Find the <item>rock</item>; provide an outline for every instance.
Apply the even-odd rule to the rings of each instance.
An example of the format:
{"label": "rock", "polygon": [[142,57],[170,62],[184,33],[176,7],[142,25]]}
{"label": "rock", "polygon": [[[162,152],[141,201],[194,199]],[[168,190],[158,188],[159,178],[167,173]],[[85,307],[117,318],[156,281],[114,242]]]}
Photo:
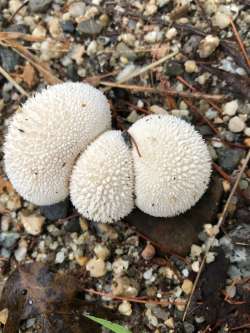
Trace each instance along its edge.
{"label": "rock", "polygon": [[145,10],[143,14],[146,16],[150,16],[154,15],[157,11],[157,6],[153,3],[149,2],[145,7]]}
{"label": "rock", "polygon": [[211,35],[207,35],[204,39],[201,40],[199,46],[198,53],[201,58],[206,58],[210,56],[215,50],[219,45],[220,41],[218,37],[216,36]]}
{"label": "rock", "polygon": [[166,75],[170,76],[175,76],[182,75],[184,71],[183,66],[179,63],[175,61],[169,61],[164,67]]}
{"label": "rock", "polygon": [[32,32],[32,36],[44,38],[46,37],[47,32],[46,28],[41,25],[37,25],[35,29]]}
{"label": "rock", "polygon": [[11,217],[8,215],[2,215],[1,220],[1,232],[6,232],[10,229],[11,223]]}
{"label": "rock", "polygon": [[168,40],[172,40],[173,38],[177,36],[177,29],[173,27],[174,28],[170,28],[166,33],[166,35],[165,35]]}
{"label": "rock", "polygon": [[143,259],[147,260],[151,260],[154,256],[156,252],[156,251],[153,245],[149,243],[148,243],[142,252],[141,255],[143,258]]}
{"label": "rock", "polygon": [[44,224],[45,220],[46,219],[42,216],[37,214],[31,214],[25,211],[22,211],[19,216],[20,216],[20,221],[24,228],[27,233],[32,235],[35,236],[39,235],[42,231],[42,228]]}
{"label": "rock", "polygon": [[14,253],[15,259],[19,262],[23,261],[25,259],[27,252],[28,245],[26,241],[25,240],[21,240],[19,243],[19,245],[17,249],[16,249]]}
{"label": "rock", "polygon": [[157,42],[161,41],[161,40],[163,36],[162,32],[158,31],[151,31],[147,33],[144,37],[145,42],[152,44]]}
{"label": "rock", "polygon": [[83,16],[85,14],[86,10],[86,4],[83,2],[75,2],[70,5],[69,9],[68,13],[69,11],[70,16],[75,17]]}
{"label": "rock", "polygon": [[119,277],[115,277],[112,282],[112,294],[116,296],[121,296],[134,297],[138,295],[139,290],[139,286],[137,282],[136,281],[125,276],[120,277],[118,276]]}
{"label": "rock", "polygon": [[51,36],[56,39],[62,34],[62,30],[59,19],[57,18],[53,18],[49,20],[48,24],[48,28]]}
{"label": "rock", "polygon": [[80,233],[82,230],[80,225],[79,218],[78,217],[70,219],[63,224],[63,228],[66,232],[75,233]]}
{"label": "rock", "polygon": [[171,317],[165,321],[164,324],[169,328],[173,329],[174,327],[174,321],[173,317]]}
{"label": "rock", "polygon": [[53,221],[60,219],[63,219],[67,217],[69,205],[69,199],[65,199],[64,201],[57,203],[53,205],[45,206],[40,206],[40,211],[42,215],[48,219],[48,220]]}
{"label": "rock", "polygon": [[74,33],[75,29],[75,27],[73,21],[69,20],[64,20],[66,21],[63,21],[59,24],[61,24],[61,27],[64,33]]}
{"label": "rock", "polygon": [[117,258],[113,263],[112,265],[113,273],[116,276],[122,276],[124,272],[126,272],[128,269],[129,265],[129,261],[124,260],[121,258]]}
{"label": "rock", "polygon": [[250,127],[246,127],[244,131],[244,134],[249,137],[250,137]]}
{"label": "rock", "polygon": [[20,55],[15,52],[11,49],[0,46],[0,58],[2,66],[7,72],[11,72],[15,70],[16,66],[21,65],[23,62],[23,60]]}
{"label": "rock", "polygon": [[91,18],[91,19],[86,20],[82,21],[78,24],[77,29],[80,34],[90,36],[94,36],[100,34],[103,28],[101,24],[100,23],[95,21],[95,20]]}
{"label": "rock", "polygon": [[236,116],[232,118],[231,118],[228,125],[229,130],[233,132],[233,133],[237,133],[242,132],[245,128],[246,126],[244,122],[240,117]]}
{"label": "rock", "polygon": [[68,65],[66,71],[67,71],[67,75],[68,79],[72,81],[72,82],[76,82],[79,81],[78,68],[77,64],[73,63],[72,63]]}
{"label": "rock", "polygon": [[202,252],[202,248],[199,246],[195,244],[194,243],[191,247],[191,256],[194,257],[198,257],[200,256]]}
{"label": "rock", "polygon": [[202,228],[203,224],[210,223],[215,218],[223,191],[222,183],[219,178],[215,177],[211,182],[209,189],[195,206],[185,213],[175,217],[169,218],[164,218],[154,217],[144,213],[138,209],[134,209],[125,219],[125,221],[136,228],[138,232],[151,242],[163,253],[175,253],[181,255],[187,255],[190,251],[190,246],[198,241],[198,235]]}
{"label": "rock", "polygon": [[60,264],[64,262],[65,258],[65,254],[64,251],[61,251],[56,254],[55,262],[56,264]]}
{"label": "rock", "polygon": [[118,239],[118,234],[114,228],[110,225],[106,224],[96,223],[95,225],[98,232],[102,238],[103,239],[108,239],[113,240],[113,241]]}
{"label": "rock", "polygon": [[185,302],[185,300],[181,298],[176,298],[176,302],[175,306],[177,310],[183,312],[185,309],[185,305],[186,307]]}
{"label": "rock", "polygon": [[8,310],[7,308],[0,311],[0,324],[1,324],[5,325],[7,321],[8,317]]}
{"label": "rock", "polygon": [[118,43],[118,44],[116,48],[117,54],[120,56],[126,57],[128,60],[133,61],[137,58],[137,57],[136,53],[123,42],[122,42]]}
{"label": "rock", "polygon": [[131,303],[127,302],[128,301],[124,301],[119,305],[118,310],[118,311],[122,314],[126,316],[130,316],[132,313],[132,308]]}
{"label": "rock", "polygon": [[108,248],[107,247],[100,244],[97,244],[94,249],[94,251],[97,257],[102,259],[105,260],[107,259],[110,254],[110,252]]}
{"label": "rock", "polygon": [[193,35],[186,41],[183,47],[183,52],[188,55],[191,56],[193,56],[195,53],[197,49],[202,38],[200,36],[194,35]]}
{"label": "rock", "polygon": [[193,282],[191,280],[187,279],[186,278],[183,282],[181,287],[183,291],[186,295],[189,295],[191,293],[193,286]]}
{"label": "rock", "polygon": [[94,40],[92,41],[91,41],[87,48],[87,54],[88,56],[92,56],[95,55],[98,49],[98,45],[96,41]]}
{"label": "rock", "polygon": [[218,162],[221,167],[226,171],[228,172],[232,172],[238,165],[240,161],[244,156],[245,154],[244,150],[233,148],[235,149],[227,148],[217,148],[216,151],[218,158]]}
{"label": "rock", "polygon": [[106,265],[103,259],[99,258],[93,258],[89,260],[86,265],[86,270],[89,271],[91,277],[97,277],[95,278],[101,277],[105,275],[107,271]]}
{"label": "rock", "polygon": [[46,12],[49,8],[53,0],[30,0],[29,3],[29,8],[31,12],[36,13],[42,13]]}
{"label": "rock", "polygon": [[185,70],[187,73],[191,73],[198,72],[198,68],[195,61],[191,60],[187,60],[184,65],[185,66]]}
{"label": "rock", "polygon": [[188,322],[184,322],[183,324],[185,333],[191,333],[195,332],[195,328],[192,324]]}
{"label": "rock", "polygon": [[16,243],[20,236],[18,233],[12,232],[1,232],[0,235],[0,247],[5,247],[3,248],[9,249],[13,247]]}
{"label": "rock", "polygon": [[230,17],[226,14],[222,12],[219,11],[215,13],[215,14],[212,18],[212,23],[214,26],[218,26],[220,29],[224,29],[230,25]]}
{"label": "rock", "polygon": [[198,261],[196,261],[192,263],[191,267],[193,271],[197,273],[198,271],[199,273],[200,265]]}

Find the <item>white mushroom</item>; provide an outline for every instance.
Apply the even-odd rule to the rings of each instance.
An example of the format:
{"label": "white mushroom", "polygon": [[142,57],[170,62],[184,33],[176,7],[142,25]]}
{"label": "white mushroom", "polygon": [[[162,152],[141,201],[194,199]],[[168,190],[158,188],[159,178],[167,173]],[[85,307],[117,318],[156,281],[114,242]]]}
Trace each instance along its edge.
{"label": "white mushroom", "polygon": [[69,189],[68,183],[74,162],[77,157],[86,147],[92,141],[100,134],[111,127],[111,117],[109,105],[107,99],[101,92],[87,84],[69,82],[49,87],[26,101],[21,110],[14,115],[9,127],[4,148],[6,172],[14,187],[25,199],[39,205],[49,205],[61,201],[68,195]]}
{"label": "white mushroom", "polygon": [[139,120],[130,127],[129,132],[137,146],[134,145],[132,153],[133,155],[135,174],[135,187],[136,205],[143,211],[154,216],[165,217],[169,217],[177,215],[191,208],[200,198],[205,191],[208,185],[211,171],[211,165],[209,153],[205,143],[194,127],[182,120],[173,116],[163,115],[147,116]]}
{"label": "white mushroom", "polygon": [[83,216],[96,222],[109,223],[119,220],[131,212],[134,206],[133,189],[134,182],[132,156],[130,149],[124,141],[121,131],[107,131],[100,136],[82,153],[73,169],[70,186],[70,192],[72,203]]}

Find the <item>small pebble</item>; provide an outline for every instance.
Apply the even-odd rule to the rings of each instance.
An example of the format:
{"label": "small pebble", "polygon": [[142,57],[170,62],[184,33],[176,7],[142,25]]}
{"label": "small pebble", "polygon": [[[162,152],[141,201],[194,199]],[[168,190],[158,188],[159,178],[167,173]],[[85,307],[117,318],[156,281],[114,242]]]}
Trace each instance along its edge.
{"label": "small pebble", "polygon": [[33,214],[29,215],[29,213],[22,211],[19,216],[20,216],[20,221],[24,228],[27,233],[32,235],[35,236],[39,235],[42,231],[43,226],[45,221],[45,218],[42,216],[37,214]]}
{"label": "small pebble", "polygon": [[224,29],[230,25],[230,17],[224,13],[219,11],[213,16],[212,21],[212,22],[214,26],[218,26],[220,29]]}
{"label": "small pebble", "polygon": [[206,259],[206,263],[208,264],[214,262],[215,258],[215,253],[213,252],[208,252]]}
{"label": "small pebble", "polygon": [[3,325],[5,325],[7,321],[8,317],[8,309],[6,308],[0,311],[0,323]]}
{"label": "small pebble", "polygon": [[174,326],[174,321],[173,317],[171,317],[167,319],[164,323],[168,328],[172,328],[173,330]]}
{"label": "small pebble", "polygon": [[211,35],[207,35],[204,39],[202,39],[199,45],[198,53],[201,58],[206,58],[210,56],[215,50],[219,45],[220,41],[218,37],[216,36]]}
{"label": "small pebble", "polygon": [[152,32],[148,32],[144,37],[144,39],[147,43],[151,43],[152,44],[161,40],[162,38],[162,32],[156,31],[150,31]]}
{"label": "small pebble", "polygon": [[237,100],[233,100],[233,101],[227,103],[223,105],[223,114],[225,114],[229,116],[233,116],[235,115],[239,105],[238,106],[238,102]]}
{"label": "small pebble", "polygon": [[173,27],[174,28],[171,28],[167,31],[166,36],[167,39],[170,40],[172,40],[175,36],[176,38],[177,33],[177,29]]}
{"label": "small pebble", "polygon": [[110,254],[110,252],[108,248],[107,247],[100,244],[97,244],[94,249],[94,251],[97,257],[102,259],[105,260],[107,259]]}
{"label": "small pebble", "polygon": [[15,259],[19,262],[23,261],[24,260],[27,253],[27,249],[28,245],[26,241],[24,240],[20,240],[18,248],[16,249],[14,253]]}
{"label": "small pebble", "polygon": [[86,10],[86,6],[84,2],[73,2],[70,6],[68,11],[70,15],[70,16],[75,17],[83,16],[84,15]]}
{"label": "small pebble", "polygon": [[198,261],[194,261],[196,262],[193,262],[191,266],[193,271],[196,272],[198,272],[200,267],[200,265]]}
{"label": "small pebble", "polygon": [[56,254],[55,262],[56,264],[60,264],[64,262],[65,258],[65,255],[63,251],[61,251]]}
{"label": "small pebble", "polygon": [[189,295],[191,293],[193,286],[193,282],[191,280],[187,279],[185,279],[182,284],[182,287],[181,287],[183,291],[186,295]]}
{"label": "small pebble", "polygon": [[232,298],[234,297],[236,293],[236,289],[235,285],[229,285],[231,286],[227,286],[226,289],[226,295],[231,298]]}
{"label": "small pebble", "polygon": [[246,127],[244,131],[244,134],[249,137],[250,137],[250,127]]}
{"label": "small pebble", "polygon": [[199,246],[195,244],[194,243],[191,247],[191,255],[192,257],[196,257],[200,256],[202,252],[202,248]]}
{"label": "small pebble", "polygon": [[107,271],[106,265],[103,259],[99,258],[93,258],[89,260],[86,265],[86,270],[89,271],[91,277],[97,277],[95,278],[101,277],[105,275]]}
{"label": "small pebble", "polygon": [[132,308],[131,303],[127,302],[128,301],[124,301],[119,305],[118,310],[118,311],[122,314],[126,316],[130,316],[132,313]]}
{"label": "small pebble", "polygon": [[191,73],[198,72],[198,68],[195,61],[191,60],[187,60],[184,65],[185,66],[185,70],[187,73]]}
{"label": "small pebble", "polygon": [[29,3],[29,10],[30,8],[31,12],[38,13],[42,13],[46,12],[49,8],[53,0],[30,0]]}
{"label": "small pebble", "polygon": [[232,118],[231,118],[228,125],[229,130],[233,132],[233,133],[237,133],[242,132],[245,128],[246,125],[245,124],[243,120],[237,116],[236,116]]}
{"label": "small pebble", "polygon": [[185,300],[181,298],[176,298],[176,302],[175,305],[177,310],[182,312],[183,311],[185,310],[185,306],[186,306]]}

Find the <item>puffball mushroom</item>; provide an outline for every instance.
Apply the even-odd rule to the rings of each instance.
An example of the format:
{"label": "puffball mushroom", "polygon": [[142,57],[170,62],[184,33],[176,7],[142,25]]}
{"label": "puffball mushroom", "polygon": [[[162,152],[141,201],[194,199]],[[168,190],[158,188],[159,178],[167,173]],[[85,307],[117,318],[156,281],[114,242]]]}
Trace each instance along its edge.
{"label": "puffball mushroom", "polygon": [[20,111],[15,114],[9,126],[4,147],[6,172],[15,189],[27,200],[38,205],[50,205],[61,201],[67,197],[69,190],[69,178],[76,158],[97,136],[111,127],[111,114],[107,99],[100,91],[87,84],[67,82],[62,84],[51,86],[27,100]]}
{"label": "puffball mushroom", "polygon": [[109,223],[119,220],[129,214],[132,210],[134,206],[133,190],[134,188],[134,175],[132,157],[131,151],[125,142],[121,131],[113,130],[104,133],[88,146],[88,147],[80,156],[73,169],[70,185],[70,195],[73,204],[80,213],[85,217],[96,222]]}
{"label": "puffball mushroom", "polygon": [[211,170],[211,163],[209,153],[206,145],[199,133],[193,127],[183,120],[174,116],[164,115],[151,115],[143,118],[134,123],[128,131],[137,147],[134,146],[132,151],[135,173],[135,186],[136,206],[148,214],[158,217],[169,217],[177,215],[184,212],[192,207],[200,198],[205,191],[209,182]]}

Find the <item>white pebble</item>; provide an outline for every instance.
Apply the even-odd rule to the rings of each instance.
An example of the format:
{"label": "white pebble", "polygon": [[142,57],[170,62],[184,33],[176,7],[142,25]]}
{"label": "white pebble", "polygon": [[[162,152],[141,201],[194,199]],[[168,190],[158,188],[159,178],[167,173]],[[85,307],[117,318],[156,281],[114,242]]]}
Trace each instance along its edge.
{"label": "white pebble", "polygon": [[83,16],[85,12],[86,6],[84,2],[76,2],[72,4],[69,8],[69,13],[72,17],[76,17]]}
{"label": "white pebble", "polygon": [[200,265],[198,261],[194,261],[196,262],[193,262],[191,266],[193,271],[196,272],[198,272],[200,267]]}
{"label": "white pebble", "polygon": [[211,35],[207,35],[204,39],[201,40],[198,51],[200,57],[202,58],[206,58],[212,54],[219,45],[220,41],[218,37],[216,36]]}
{"label": "white pebble", "polygon": [[42,228],[45,221],[45,219],[43,216],[37,215],[27,215],[29,214],[25,212],[21,212],[20,215],[20,220],[26,232],[34,236],[38,235],[42,232]]}
{"label": "white pebble", "polygon": [[144,40],[148,43],[154,43],[160,41],[162,38],[162,32],[156,31],[150,31],[152,32],[148,32],[144,37]]}
{"label": "white pebble", "polygon": [[196,257],[200,256],[202,252],[202,248],[199,246],[195,244],[194,243],[191,247],[191,255],[192,257]]}
{"label": "white pebble", "polygon": [[193,286],[193,282],[191,280],[187,279],[185,279],[182,284],[182,287],[181,287],[183,291],[186,295],[189,295],[191,293]]}
{"label": "white pebble", "polygon": [[128,301],[124,301],[119,305],[118,309],[120,313],[126,316],[130,316],[132,313],[132,308],[131,303],[127,302]]}
{"label": "white pebble", "polygon": [[97,257],[103,259],[103,260],[107,259],[108,255],[109,257],[110,252],[108,248],[107,247],[100,244],[97,244],[94,249],[94,251]]}
{"label": "white pebble", "polygon": [[244,131],[244,134],[249,137],[250,137],[250,127],[246,127]]}
{"label": "white pebble", "polygon": [[238,108],[238,101],[236,100],[232,100],[234,101],[231,101],[223,105],[223,114],[225,114],[229,116],[233,116],[235,115]]}
{"label": "white pebble", "polygon": [[177,33],[177,29],[175,28],[170,28],[166,33],[166,38],[170,40],[172,40],[175,36],[176,38]]}
{"label": "white pebble", "polygon": [[63,263],[65,259],[65,255],[63,251],[61,251],[56,254],[55,263],[61,264],[62,263]]}
{"label": "white pebble", "polygon": [[94,39],[93,41],[91,41],[87,48],[87,53],[89,56],[94,55],[96,54],[97,50],[97,43]]}
{"label": "white pebble", "polygon": [[230,24],[230,19],[228,15],[222,12],[219,11],[213,16],[212,21],[213,25],[216,26],[217,26],[221,29],[223,29],[229,26]]}
{"label": "white pebble", "polygon": [[215,258],[215,252],[208,252],[206,259],[206,263],[208,264],[214,262]]}
{"label": "white pebble", "polygon": [[86,270],[89,271],[91,277],[97,277],[95,278],[101,277],[105,275],[107,271],[106,265],[103,259],[99,258],[93,258],[89,260],[86,265]]}
{"label": "white pebble", "polygon": [[195,61],[191,60],[187,60],[184,65],[185,66],[185,70],[187,73],[191,73],[198,72],[198,68]]}
{"label": "white pebble", "polygon": [[243,120],[237,116],[236,116],[232,118],[231,118],[228,125],[230,131],[234,133],[238,133],[241,132],[245,129],[245,124]]}

